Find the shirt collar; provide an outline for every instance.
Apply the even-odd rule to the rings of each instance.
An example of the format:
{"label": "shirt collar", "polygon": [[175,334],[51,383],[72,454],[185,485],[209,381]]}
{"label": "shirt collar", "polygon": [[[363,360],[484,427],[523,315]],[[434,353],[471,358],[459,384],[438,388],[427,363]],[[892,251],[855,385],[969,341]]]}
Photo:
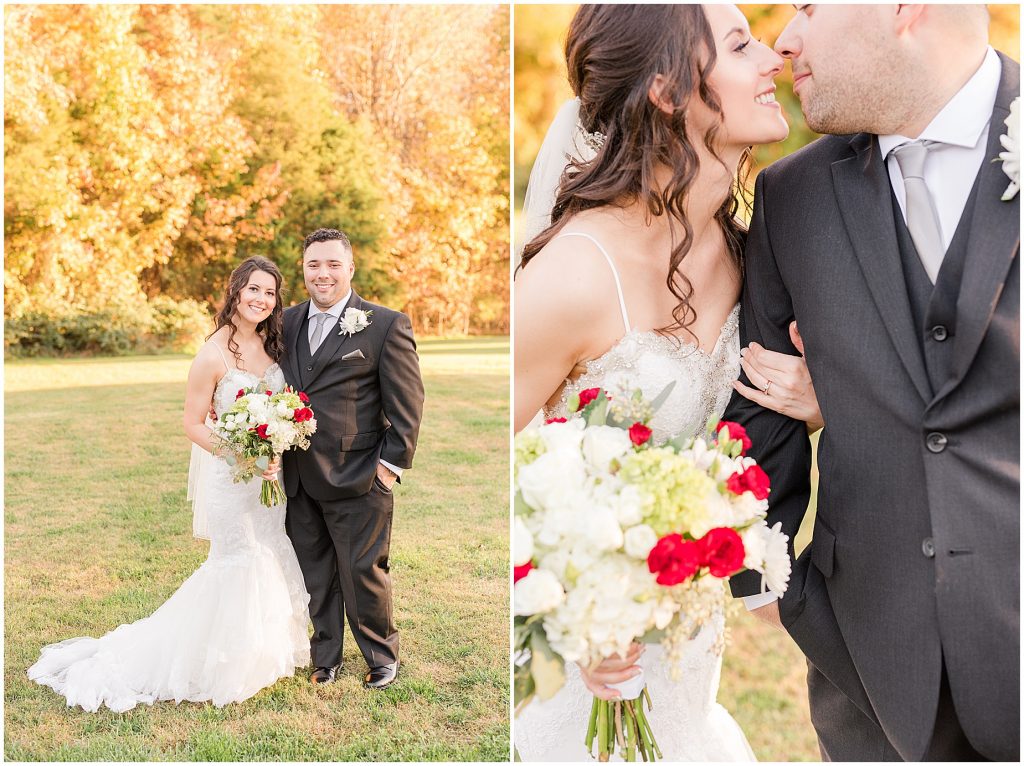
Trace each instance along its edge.
{"label": "shirt collar", "polygon": [[[988,124],[994,107],[1001,76],[1001,67],[998,56],[990,45],[981,64],[975,73],[933,119],[916,140],[927,140],[967,148],[975,147]],[[891,150],[904,143],[915,140],[901,135],[884,135],[878,137],[880,152],[886,158]]]}
{"label": "shirt collar", "polygon": [[329,314],[336,319],[340,318],[342,312],[350,300],[352,295],[351,288],[344,297],[326,311],[321,311],[312,300],[310,300],[307,318],[311,318],[318,314],[323,313]]}

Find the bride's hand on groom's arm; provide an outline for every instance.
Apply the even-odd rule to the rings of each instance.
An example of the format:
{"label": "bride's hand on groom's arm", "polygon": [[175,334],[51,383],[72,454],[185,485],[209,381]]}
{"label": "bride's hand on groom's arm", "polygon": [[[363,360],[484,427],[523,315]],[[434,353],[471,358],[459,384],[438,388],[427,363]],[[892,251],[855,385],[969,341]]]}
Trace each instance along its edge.
{"label": "bride's hand on groom's arm", "polygon": [[803,345],[795,321],[790,326],[790,335],[794,345],[802,356],[797,356],[771,351],[754,342],[741,352],[741,366],[753,388],[737,380],[733,384],[736,391],[746,398],[762,406],[807,424],[808,431],[812,433],[822,428],[824,424],[812,382],[803,353]]}
{"label": "bride's hand on groom's arm", "polygon": [[608,684],[620,683],[636,676],[642,672],[637,663],[644,650],[644,645],[634,642],[625,658],[614,655],[588,668],[580,665],[581,676],[584,684],[593,695],[603,700],[610,700],[618,698],[622,695],[618,690],[609,688]]}

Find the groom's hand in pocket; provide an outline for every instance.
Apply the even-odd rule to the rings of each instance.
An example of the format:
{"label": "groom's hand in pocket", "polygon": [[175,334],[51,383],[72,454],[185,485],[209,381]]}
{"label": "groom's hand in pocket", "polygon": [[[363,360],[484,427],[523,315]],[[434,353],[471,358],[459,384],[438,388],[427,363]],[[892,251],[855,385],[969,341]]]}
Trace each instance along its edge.
{"label": "groom's hand in pocket", "polygon": [[776,600],[766,605],[751,610],[751,613],[760,620],[780,630],[786,631],[781,621],[779,611],[779,602]]}
{"label": "groom's hand in pocket", "polygon": [[382,464],[378,463],[376,470],[376,475],[379,480],[387,489],[391,490],[397,479],[397,475]]}
{"label": "groom's hand in pocket", "polygon": [[611,700],[619,698],[621,694],[618,690],[609,688],[608,684],[620,683],[641,674],[641,668],[636,664],[644,650],[644,645],[634,642],[624,659],[615,654],[588,668],[580,665],[581,676],[585,686],[594,696],[604,700]]}

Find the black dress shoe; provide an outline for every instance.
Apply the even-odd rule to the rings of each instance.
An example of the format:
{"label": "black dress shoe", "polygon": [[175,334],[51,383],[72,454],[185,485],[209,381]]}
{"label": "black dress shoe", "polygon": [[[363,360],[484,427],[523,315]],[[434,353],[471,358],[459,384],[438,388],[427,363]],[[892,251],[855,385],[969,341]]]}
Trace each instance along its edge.
{"label": "black dress shoe", "polygon": [[334,682],[336,679],[337,673],[343,665],[339,664],[332,667],[316,667],[310,677],[310,681],[315,684],[322,684]]}
{"label": "black dress shoe", "polygon": [[364,679],[363,686],[368,689],[382,689],[394,682],[398,675],[399,662],[397,662],[385,665],[371,668]]}

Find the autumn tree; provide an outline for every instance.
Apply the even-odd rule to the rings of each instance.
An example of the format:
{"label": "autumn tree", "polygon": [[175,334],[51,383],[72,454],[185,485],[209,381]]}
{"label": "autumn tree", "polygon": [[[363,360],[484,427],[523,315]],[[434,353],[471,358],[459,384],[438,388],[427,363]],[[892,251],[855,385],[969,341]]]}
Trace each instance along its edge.
{"label": "autumn tree", "polygon": [[465,332],[477,324],[507,329],[508,287],[508,9],[497,6],[327,6],[324,11],[323,66],[330,78],[337,102],[352,119],[368,119],[394,162],[381,168],[380,181],[391,208],[388,215],[390,267],[399,280],[403,304],[418,326],[433,332]]}

